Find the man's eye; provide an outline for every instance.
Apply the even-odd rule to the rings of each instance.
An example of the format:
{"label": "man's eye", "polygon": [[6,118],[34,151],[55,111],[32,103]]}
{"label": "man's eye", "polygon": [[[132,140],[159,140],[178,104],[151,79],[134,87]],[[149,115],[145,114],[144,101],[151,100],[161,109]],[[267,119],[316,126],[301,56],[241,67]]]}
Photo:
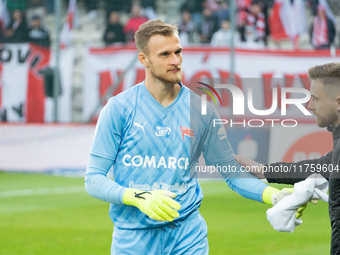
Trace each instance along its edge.
{"label": "man's eye", "polygon": [[168,54],[167,53],[163,53],[162,56],[167,56]]}

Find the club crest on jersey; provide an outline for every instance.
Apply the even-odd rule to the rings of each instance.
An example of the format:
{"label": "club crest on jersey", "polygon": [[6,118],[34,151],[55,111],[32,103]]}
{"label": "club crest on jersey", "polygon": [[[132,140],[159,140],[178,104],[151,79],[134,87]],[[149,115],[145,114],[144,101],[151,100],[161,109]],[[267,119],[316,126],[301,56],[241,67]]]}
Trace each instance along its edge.
{"label": "club crest on jersey", "polygon": [[157,129],[155,134],[157,135],[155,136],[162,136],[169,135],[171,133],[171,129],[168,127],[156,127],[156,129]]}
{"label": "club crest on jersey", "polygon": [[184,137],[185,135],[191,137],[195,137],[194,134],[194,133],[193,129],[191,129],[187,127],[182,127],[180,126],[182,137],[184,141],[185,139]]}

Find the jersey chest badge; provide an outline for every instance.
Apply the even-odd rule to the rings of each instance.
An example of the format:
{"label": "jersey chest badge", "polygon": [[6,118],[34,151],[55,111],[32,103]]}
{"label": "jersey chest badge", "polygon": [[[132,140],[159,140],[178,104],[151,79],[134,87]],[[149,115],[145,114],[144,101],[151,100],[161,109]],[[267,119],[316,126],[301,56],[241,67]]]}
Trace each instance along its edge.
{"label": "jersey chest badge", "polygon": [[156,129],[157,129],[155,133],[157,137],[158,136],[163,136],[170,135],[171,131],[172,130],[168,127],[158,127],[160,126],[156,127]]}
{"label": "jersey chest badge", "polygon": [[185,136],[191,137],[195,137],[194,132],[194,130],[187,127],[182,127],[180,126],[182,136],[183,140],[185,140]]}

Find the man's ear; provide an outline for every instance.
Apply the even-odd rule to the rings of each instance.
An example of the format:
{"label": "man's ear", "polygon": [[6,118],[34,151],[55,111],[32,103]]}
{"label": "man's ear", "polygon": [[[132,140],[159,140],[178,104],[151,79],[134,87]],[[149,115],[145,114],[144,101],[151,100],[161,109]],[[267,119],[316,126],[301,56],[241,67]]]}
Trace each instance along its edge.
{"label": "man's ear", "polygon": [[340,111],[340,96],[339,94],[336,98],[337,102],[337,110]]}
{"label": "man's ear", "polygon": [[138,59],[141,64],[145,67],[149,67],[149,65],[147,61],[147,57],[144,52],[140,52],[138,55]]}

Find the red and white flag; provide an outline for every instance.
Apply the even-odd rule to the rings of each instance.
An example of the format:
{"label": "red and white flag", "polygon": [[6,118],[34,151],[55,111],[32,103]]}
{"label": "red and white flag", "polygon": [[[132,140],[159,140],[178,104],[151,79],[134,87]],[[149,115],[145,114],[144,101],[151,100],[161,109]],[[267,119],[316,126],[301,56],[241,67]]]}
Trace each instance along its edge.
{"label": "red and white flag", "polygon": [[69,0],[69,4],[68,8],[67,19],[65,23],[64,24],[61,34],[61,45],[66,46],[68,46],[71,42],[71,36],[73,28],[76,27],[77,22],[76,17],[76,0]]}
{"label": "red and white flag", "polygon": [[301,33],[307,32],[307,19],[303,0],[294,0],[293,2],[290,0],[275,0],[269,19],[269,23],[270,33],[273,40],[279,40],[289,38],[293,39],[297,36],[303,34]]}
{"label": "red and white flag", "polygon": [[236,22],[238,26],[242,26],[246,25],[247,21],[247,19],[249,11],[250,6],[251,8],[252,0],[237,0],[236,5],[238,10],[237,15]]}
{"label": "red and white flag", "polygon": [[190,137],[194,137],[194,133],[193,129],[188,128],[186,127],[182,127],[180,126],[182,137],[184,141],[184,136],[186,135]]}
{"label": "red and white flag", "polygon": [[336,21],[335,17],[332,12],[327,1],[325,0],[319,0],[319,4],[325,7],[325,10],[327,18],[328,18],[333,21],[334,25],[335,24],[337,23],[337,19]]}
{"label": "red and white flag", "polygon": [[[50,82],[49,69],[51,62],[54,58],[51,54],[50,48],[28,43],[13,44],[4,44],[0,45],[3,54],[0,63],[0,126],[3,121],[14,122],[49,122],[53,121],[53,112],[54,100],[51,96],[51,91],[54,87]],[[60,77],[61,93],[58,97],[58,113],[60,122],[67,122],[71,121],[71,104],[72,100],[71,91],[74,50],[71,46],[60,51]]]}

